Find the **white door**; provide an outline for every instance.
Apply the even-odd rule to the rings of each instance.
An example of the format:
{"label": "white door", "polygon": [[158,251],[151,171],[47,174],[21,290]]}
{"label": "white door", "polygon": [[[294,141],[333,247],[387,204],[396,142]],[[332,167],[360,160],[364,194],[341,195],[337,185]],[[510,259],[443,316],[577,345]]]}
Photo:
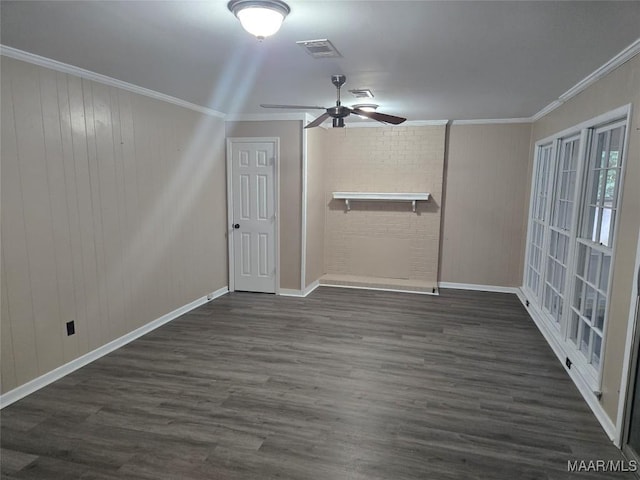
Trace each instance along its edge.
{"label": "white door", "polygon": [[275,189],[277,140],[261,141],[249,141],[241,139],[230,139],[229,153],[231,166],[230,187],[231,204],[230,209],[231,231],[230,248],[232,252],[231,265],[231,274],[233,278],[233,289],[245,291],[275,293],[276,285],[276,187]]}

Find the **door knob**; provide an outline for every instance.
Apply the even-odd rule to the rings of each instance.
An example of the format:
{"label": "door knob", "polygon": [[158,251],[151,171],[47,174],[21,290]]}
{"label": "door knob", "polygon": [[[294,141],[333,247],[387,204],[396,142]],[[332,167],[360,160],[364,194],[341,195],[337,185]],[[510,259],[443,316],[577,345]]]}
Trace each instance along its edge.
{"label": "door knob", "polygon": [[240,225],[236,223],[236,224],[233,225],[234,230],[235,229],[239,229],[240,227]]}

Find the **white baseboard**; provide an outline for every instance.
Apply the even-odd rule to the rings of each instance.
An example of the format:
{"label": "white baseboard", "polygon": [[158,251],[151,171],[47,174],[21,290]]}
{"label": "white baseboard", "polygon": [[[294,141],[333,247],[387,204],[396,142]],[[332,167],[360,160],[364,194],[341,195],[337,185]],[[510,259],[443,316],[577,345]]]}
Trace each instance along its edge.
{"label": "white baseboard", "polygon": [[0,396],[0,409],[4,408],[34,392],[88,364],[110,353],[188,312],[216,298],[228,293],[228,287],[225,286],[205,296],[201,297],[134,330],[45,374],[1,395]]}
{"label": "white baseboard", "polygon": [[307,286],[304,291],[304,295],[305,297],[312,293],[312,292],[320,286],[320,283],[318,279]]}
{"label": "white baseboard", "polygon": [[326,287],[337,288],[356,289],[365,290],[380,291],[400,293],[406,293],[426,295],[438,295],[437,288],[435,294],[434,292],[422,291],[399,289],[364,286],[345,285],[326,283],[322,283],[321,286]]}
{"label": "white baseboard", "polygon": [[528,307],[526,296],[519,287],[517,295],[527,312],[554,352],[563,367],[576,386],[582,396],[592,411],[611,441],[615,442],[617,438],[615,425],[605,412],[589,385],[576,369],[571,369],[566,366],[565,359],[569,355],[548,328],[542,316],[531,302]]}
{"label": "white baseboard", "polygon": [[477,291],[492,292],[517,294],[519,290],[517,287],[496,286],[492,285],[474,284],[461,283],[443,282],[438,282],[438,288],[449,289],[468,290]]}
{"label": "white baseboard", "polygon": [[290,289],[279,289],[279,295],[283,296],[298,297],[305,297],[307,296],[320,286],[319,280],[317,280],[308,285],[304,290]]}
{"label": "white baseboard", "polygon": [[278,293],[280,296],[297,297],[302,297],[304,296],[302,290],[294,289],[285,289],[281,288]]}
{"label": "white baseboard", "polygon": [[516,294],[518,298],[522,304],[525,308],[526,310],[528,307],[527,301],[528,303],[528,301],[521,288],[518,288]]}

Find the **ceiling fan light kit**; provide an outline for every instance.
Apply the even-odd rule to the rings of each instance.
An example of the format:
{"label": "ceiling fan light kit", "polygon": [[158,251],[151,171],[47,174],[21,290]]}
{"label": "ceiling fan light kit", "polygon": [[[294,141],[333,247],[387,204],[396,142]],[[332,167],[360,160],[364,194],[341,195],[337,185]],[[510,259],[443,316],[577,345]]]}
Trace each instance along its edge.
{"label": "ceiling fan light kit", "polygon": [[284,2],[280,0],[231,0],[227,5],[228,9],[239,19],[242,26],[246,31],[261,40],[274,34],[279,30],[285,18],[290,12],[289,6]]}
{"label": "ceiling fan light kit", "polygon": [[[303,128],[312,128],[320,125],[329,118],[332,118],[332,124],[334,128],[341,128],[345,126],[344,118],[352,114],[389,124],[396,125],[403,123],[407,119],[405,118],[376,112],[377,105],[373,104],[355,105],[351,108],[342,105],[340,97],[340,88],[346,81],[346,76],[342,75],[332,75],[331,80],[336,87],[337,91],[337,96],[336,105],[328,108],[317,106],[289,105],[273,104],[261,104],[261,107],[266,108],[299,109],[309,110],[310,109],[324,109],[325,113],[321,115]],[[370,107],[367,110],[360,108],[361,106]]]}
{"label": "ceiling fan light kit", "polygon": [[379,105],[370,103],[372,104],[360,104],[352,105],[351,109],[358,109],[367,112],[372,112],[376,111]]}

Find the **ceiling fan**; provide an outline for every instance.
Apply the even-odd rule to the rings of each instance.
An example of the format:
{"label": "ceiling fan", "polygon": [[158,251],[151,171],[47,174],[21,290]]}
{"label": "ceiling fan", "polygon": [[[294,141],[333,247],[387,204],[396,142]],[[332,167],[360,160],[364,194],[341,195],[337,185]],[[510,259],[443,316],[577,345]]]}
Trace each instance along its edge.
{"label": "ceiling fan", "polygon": [[352,108],[341,105],[340,97],[340,87],[346,82],[346,76],[342,75],[332,75],[331,80],[337,89],[337,97],[336,106],[327,108],[320,106],[289,105],[269,104],[261,104],[260,106],[264,108],[299,109],[307,110],[314,109],[326,110],[327,111],[304,127],[307,128],[312,128],[320,125],[329,118],[333,118],[333,127],[344,127],[344,118],[353,113],[354,114],[365,117],[384,123],[397,125],[407,120],[404,118],[372,111],[366,111],[359,108]]}

